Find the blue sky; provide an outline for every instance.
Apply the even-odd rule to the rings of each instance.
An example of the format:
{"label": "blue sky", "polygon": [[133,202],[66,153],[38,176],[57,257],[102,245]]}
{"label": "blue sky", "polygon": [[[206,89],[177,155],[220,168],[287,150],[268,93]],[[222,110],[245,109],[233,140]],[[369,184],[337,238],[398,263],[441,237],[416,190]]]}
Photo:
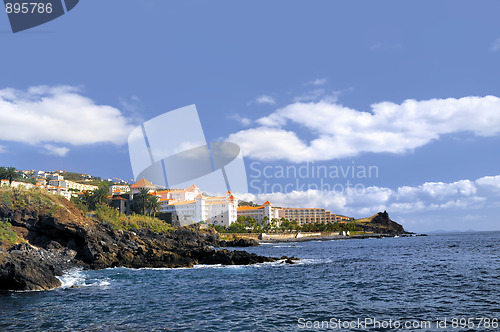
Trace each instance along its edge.
{"label": "blue sky", "polygon": [[[0,82],[0,164],[25,169],[62,169],[108,177],[132,178],[126,139],[132,127],[167,111],[196,103],[207,141],[230,139],[242,146],[250,180],[258,180],[245,198],[260,202],[267,199],[280,205],[323,207],[359,218],[386,209],[392,217],[411,231],[499,229],[500,163],[498,148],[500,141],[500,38],[499,3],[494,1],[382,1],[210,1],[111,0],[105,1],[83,1],[68,14],[34,29],[12,35],[6,14],[0,15],[0,38],[2,42]],[[305,164],[329,167],[378,167],[378,176],[349,179],[363,187],[364,193],[307,191],[296,185],[296,178],[275,176],[267,181],[279,185],[295,184],[289,192],[263,192],[262,178],[255,169],[301,166]],[[300,181],[320,185],[321,178],[307,178]],[[328,184],[345,184],[345,179],[327,179]]]}

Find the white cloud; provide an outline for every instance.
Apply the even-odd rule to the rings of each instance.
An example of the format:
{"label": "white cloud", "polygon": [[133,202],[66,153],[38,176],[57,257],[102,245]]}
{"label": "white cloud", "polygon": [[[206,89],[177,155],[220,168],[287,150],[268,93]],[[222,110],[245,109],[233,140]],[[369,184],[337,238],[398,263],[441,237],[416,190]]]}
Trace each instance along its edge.
{"label": "white cloud", "polygon": [[496,52],[496,51],[500,50],[500,37],[496,39],[491,45],[490,49],[492,52]]}
{"label": "white cloud", "polygon": [[[97,143],[105,143],[122,144],[126,142],[128,134],[134,127],[129,119],[124,116],[118,109],[105,105],[98,105],[92,100],[81,95],[78,88],[69,86],[36,86],[24,91],[9,88],[0,90],[0,140],[26,143],[30,144],[47,143],[62,143],[76,146]],[[60,155],[66,154],[68,149],[49,144],[44,147],[51,152]]]}
{"label": "white cloud", "polygon": [[46,144],[42,146],[49,154],[56,155],[62,157],[63,157],[68,153],[70,149],[66,147],[59,147],[54,145],[48,144]]}
{"label": "white cloud", "polygon": [[271,96],[267,95],[261,95],[255,99],[255,102],[258,104],[262,104],[275,105],[276,103],[275,99]]}
{"label": "white cloud", "polygon": [[327,79],[325,78],[320,78],[313,80],[306,83],[306,85],[313,85],[317,86],[326,84],[327,83]]}
{"label": "white cloud", "polygon": [[[493,177],[483,177],[473,181],[467,179],[449,183],[437,182],[427,182],[417,186],[402,186],[396,189],[375,186],[367,187],[362,190],[346,189],[342,191],[338,190],[325,191],[312,189],[304,190],[292,190],[288,192],[282,192],[251,194],[241,194],[237,196],[243,199],[261,204],[268,199],[274,206],[291,207],[312,207],[325,208],[335,213],[345,214],[350,216],[359,217],[370,215],[385,210],[401,215],[405,215],[433,211],[452,211],[470,209],[483,209],[497,206],[500,195],[500,175]],[[496,189],[492,194],[491,187]]]}
{"label": "white cloud", "polygon": [[[364,112],[349,108],[328,100],[307,103],[297,102],[279,109],[267,116],[256,120],[259,127],[243,130],[229,135],[228,140],[240,145],[244,154],[249,157],[262,160],[286,160],[294,162],[325,160],[355,156],[365,152],[380,153],[404,153],[424,145],[438,138],[442,135],[460,132],[471,132],[478,136],[492,136],[500,133],[500,98],[493,96],[477,97],[471,96],[462,98],[434,99],[419,101],[409,99],[400,104],[389,102],[372,104],[372,112]],[[288,124],[294,124],[304,127],[314,138],[308,141],[303,140],[293,131],[287,129]],[[262,142],[266,142],[266,148],[262,149]]]}
{"label": "white cloud", "polygon": [[238,122],[244,126],[249,126],[251,125],[253,121],[249,118],[248,117],[244,117],[238,114],[233,114],[229,116],[229,118]]}
{"label": "white cloud", "polygon": [[500,175],[496,175],[498,176],[486,176],[476,180],[476,184],[483,187],[491,189],[500,191]]}
{"label": "white cloud", "polygon": [[5,146],[0,145],[0,153],[5,153],[7,151],[5,147]]}

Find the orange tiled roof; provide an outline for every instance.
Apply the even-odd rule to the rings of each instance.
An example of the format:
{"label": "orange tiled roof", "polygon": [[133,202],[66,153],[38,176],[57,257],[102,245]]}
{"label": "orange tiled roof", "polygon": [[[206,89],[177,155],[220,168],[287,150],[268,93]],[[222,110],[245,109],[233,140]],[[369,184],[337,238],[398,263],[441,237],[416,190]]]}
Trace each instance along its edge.
{"label": "orange tiled roof", "polygon": [[263,206],[256,207],[246,206],[240,206],[236,209],[241,211],[244,210],[254,210],[263,209]]}
{"label": "orange tiled roof", "polygon": [[150,182],[144,178],[141,179],[129,187],[134,188],[155,188],[155,186]]}

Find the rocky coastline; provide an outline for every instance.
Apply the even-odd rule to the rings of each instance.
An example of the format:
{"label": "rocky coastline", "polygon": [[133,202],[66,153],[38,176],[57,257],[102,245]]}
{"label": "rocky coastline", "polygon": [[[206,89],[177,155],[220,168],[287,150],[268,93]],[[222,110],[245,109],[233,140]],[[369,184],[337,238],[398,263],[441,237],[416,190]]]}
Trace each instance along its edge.
{"label": "rocky coastline", "polygon": [[202,230],[198,228],[178,228],[168,232],[156,232],[146,229],[125,231],[114,229],[109,225],[103,224],[86,217],[71,202],[58,204],[57,209],[49,213],[39,211],[28,206],[23,209],[14,209],[6,203],[0,203],[0,219],[8,218],[15,231],[24,239],[22,243],[9,247],[0,247],[0,290],[15,290],[19,291],[38,290],[49,290],[60,286],[62,282],[56,277],[73,268],[98,269],[114,267],[145,268],[172,267],[191,267],[196,264],[243,265],[276,261],[282,259],[288,262],[293,262],[287,257],[266,257],[238,250],[219,249],[219,247],[251,246],[257,244],[247,240],[222,241],[213,229]]}

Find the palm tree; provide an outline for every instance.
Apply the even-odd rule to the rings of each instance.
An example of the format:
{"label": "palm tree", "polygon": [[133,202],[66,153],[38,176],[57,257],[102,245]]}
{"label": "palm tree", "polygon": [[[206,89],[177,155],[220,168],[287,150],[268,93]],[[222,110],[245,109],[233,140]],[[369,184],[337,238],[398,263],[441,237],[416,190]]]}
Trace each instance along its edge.
{"label": "palm tree", "polygon": [[0,167],[0,177],[1,179],[5,179],[9,181],[9,185],[11,185],[13,181],[19,178],[21,176],[20,175],[16,169],[15,167]]}
{"label": "palm tree", "polygon": [[150,216],[152,212],[154,217],[156,216],[156,212],[158,212],[161,207],[161,203],[159,200],[158,196],[154,195],[149,195],[147,203],[147,208],[150,210]]}
{"label": "palm tree", "polygon": [[139,192],[135,197],[137,198],[137,202],[139,210],[142,211],[142,214],[146,214],[146,210],[148,203],[149,190],[145,188],[141,188]]}
{"label": "palm tree", "polygon": [[93,208],[93,209],[97,208],[98,205],[107,204],[108,204],[108,191],[106,188],[102,187],[93,191],[90,197],[90,201]]}
{"label": "palm tree", "polygon": [[5,179],[6,177],[5,178],[6,171],[6,167],[2,167],[4,166],[0,167],[0,179]]}

